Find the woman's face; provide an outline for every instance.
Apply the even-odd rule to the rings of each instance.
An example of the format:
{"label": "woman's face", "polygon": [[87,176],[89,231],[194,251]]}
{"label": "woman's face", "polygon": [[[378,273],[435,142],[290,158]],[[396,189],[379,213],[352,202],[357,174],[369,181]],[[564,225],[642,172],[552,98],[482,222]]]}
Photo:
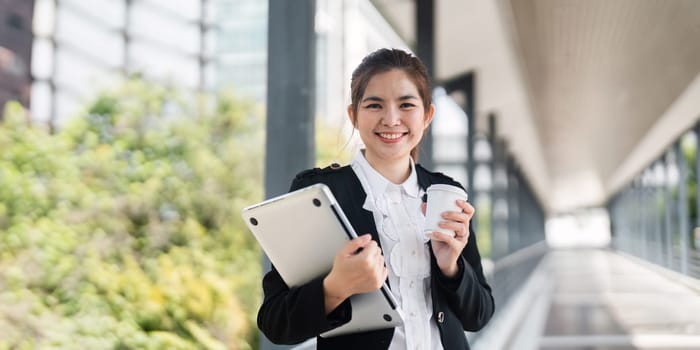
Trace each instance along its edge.
{"label": "woman's face", "polygon": [[391,162],[407,160],[410,155],[410,151],[419,143],[434,114],[434,107],[431,105],[427,112],[418,92],[417,87],[403,70],[393,69],[388,71],[374,75],[369,81],[357,109],[357,115],[353,116],[352,106],[348,108],[348,112],[366,148],[365,155],[370,164],[376,165],[382,162]]}

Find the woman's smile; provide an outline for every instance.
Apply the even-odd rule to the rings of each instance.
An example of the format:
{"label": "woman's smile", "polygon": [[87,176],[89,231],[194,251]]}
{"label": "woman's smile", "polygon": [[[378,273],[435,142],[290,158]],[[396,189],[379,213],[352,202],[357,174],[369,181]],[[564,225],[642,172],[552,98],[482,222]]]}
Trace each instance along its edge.
{"label": "woman's smile", "polygon": [[399,142],[404,135],[408,135],[408,132],[378,132],[374,134],[378,136],[383,142],[388,143],[394,143]]}

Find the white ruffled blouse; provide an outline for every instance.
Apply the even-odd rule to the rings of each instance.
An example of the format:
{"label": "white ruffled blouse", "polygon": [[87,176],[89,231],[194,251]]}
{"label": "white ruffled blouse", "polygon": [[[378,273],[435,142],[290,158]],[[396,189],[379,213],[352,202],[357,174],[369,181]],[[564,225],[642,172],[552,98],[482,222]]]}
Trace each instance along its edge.
{"label": "white ruffled blouse", "polygon": [[351,166],[360,181],[367,196],[363,208],[372,211],[388,271],[390,287],[400,306],[404,321],[404,325],[396,329],[389,349],[421,349],[443,349],[436,323],[432,321],[432,303],[430,287],[430,255],[427,237],[422,232],[425,219],[421,211],[421,197],[425,192],[419,187],[414,163],[411,159],[411,173],[408,179],[400,185],[392,183],[375,170],[366,160],[361,150],[352,161]]}

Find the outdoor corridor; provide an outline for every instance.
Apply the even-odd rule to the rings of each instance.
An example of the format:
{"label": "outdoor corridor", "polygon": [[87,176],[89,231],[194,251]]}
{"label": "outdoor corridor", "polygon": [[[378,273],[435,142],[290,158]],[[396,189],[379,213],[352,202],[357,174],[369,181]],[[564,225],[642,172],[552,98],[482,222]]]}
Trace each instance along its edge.
{"label": "outdoor corridor", "polygon": [[700,349],[700,281],[691,279],[628,255],[610,250],[589,248],[550,250],[546,253],[529,279],[504,305],[497,305],[499,310],[487,329],[483,330],[473,341],[475,349],[552,350],[561,349],[581,350],[682,349]]}

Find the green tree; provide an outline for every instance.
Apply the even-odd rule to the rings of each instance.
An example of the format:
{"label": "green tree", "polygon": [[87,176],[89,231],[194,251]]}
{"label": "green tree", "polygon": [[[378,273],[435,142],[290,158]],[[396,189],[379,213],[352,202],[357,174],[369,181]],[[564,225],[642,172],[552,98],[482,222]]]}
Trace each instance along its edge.
{"label": "green tree", "polygon": [[[214,102],[202,100],[189,101],[176,91],[133,79],[116,89],[102,93],[78,117],[54,134],[27,122],[24,111],[16,104],[8,105],[0,129],[0,300],[0,349],[46,348],[55,349],[246,349],[258,347],[254,316],[260,297],[260,250],[240,218],[241,207],[262,199],[262,114],[253,104],[222,93]],[[212,106],[201,110],[202,101]]]}
{"label": "green tree", "polygon": [[334,126],[323,120],[318,120],[316,124],[315,143],[316,141],[316,166],[321,167],[325,167],[333,163],[337,163],[342,165],[349,164],[353,156],[351,149],[353,144],[350,136],[344,134],[341,128]]}

